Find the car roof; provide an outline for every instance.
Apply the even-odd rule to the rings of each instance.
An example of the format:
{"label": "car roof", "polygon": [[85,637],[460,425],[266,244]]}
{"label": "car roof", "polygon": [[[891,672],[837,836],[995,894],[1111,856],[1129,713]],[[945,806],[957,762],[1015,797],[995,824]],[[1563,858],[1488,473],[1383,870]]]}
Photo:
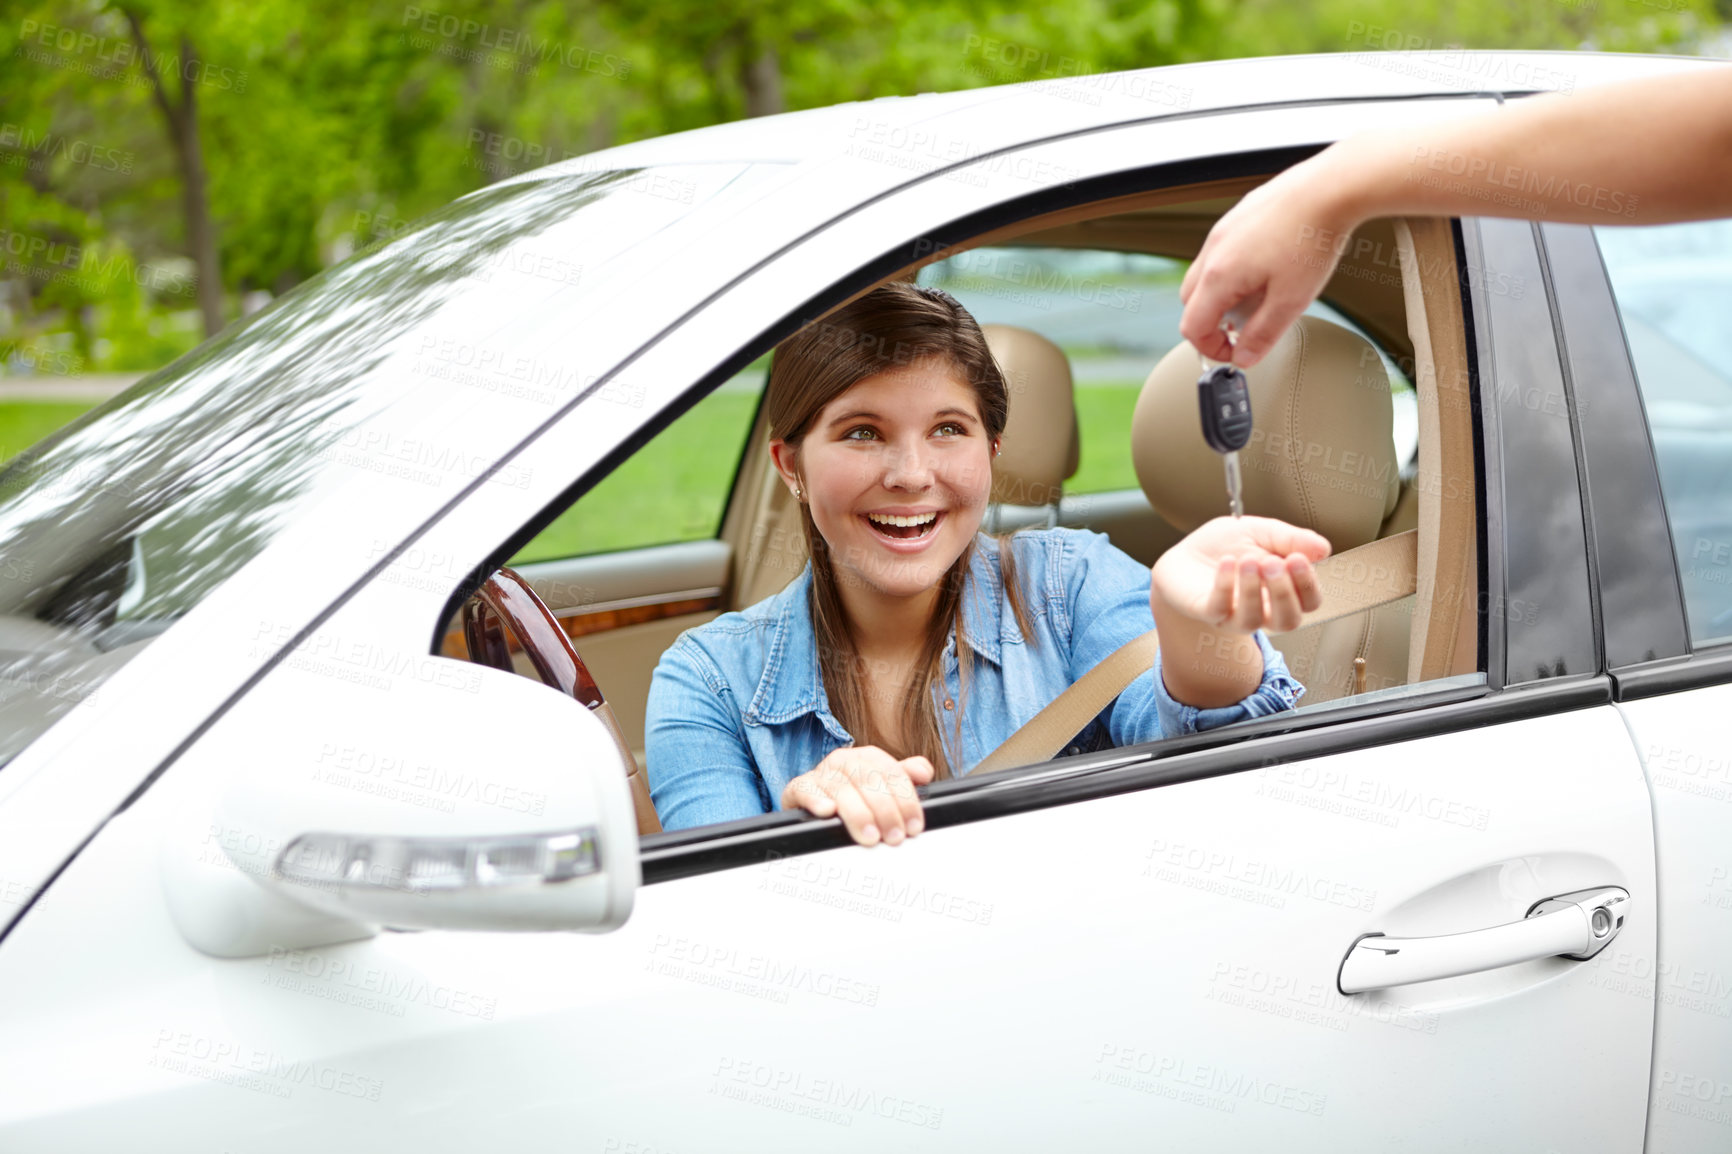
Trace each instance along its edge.
{"label": "car roof", "polygon": [[1453,49],[1390,52],[1377,48],[1337,53],[1224,60],[1109,73],[1058,76],[1019,83],[939,93],[884,97],[731,122],[625,144],[530,171],[517,179],[650,165],[754,161],[798,164],[826,159],[866,139],[942,129],[949,140],[1001,139],[1006,126],[1025,125],[1025,140],[1037,139],[1047,131],[1075,131],[1138,120],[1248,106],[1332,101],[1561,92],[1694,66],[1724,66],[1724,61],[1662,55],[1588,52],[1494,52]]}

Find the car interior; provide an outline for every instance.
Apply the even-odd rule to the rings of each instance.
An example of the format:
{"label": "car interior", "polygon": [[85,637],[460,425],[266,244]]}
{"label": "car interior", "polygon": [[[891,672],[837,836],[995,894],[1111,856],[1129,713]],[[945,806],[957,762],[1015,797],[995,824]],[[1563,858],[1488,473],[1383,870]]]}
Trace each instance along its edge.
{"label": "car interior", "polygon": [[[1456,248],[1449,220],[1374,220],[1351,238],[1320,303],[1248,377],[1256,426],[1242,457],[1245,512],[1284,519],[1324,534],[1336,553],[1416,529],[1417,592],[1394,602],[1271,638],[1307,689],[1302,709],[1390,694],[1422,682],[1479,672],[1477,490],[1468,357]],[[1145,566],[1200,523],[1227,511],[1222,462],[1200,437],[1197,406],[1198,355],[1177,333],[1177,274],[1197,252],[1213,222],[1262,178],[1242,178],[1131,195],[1029,219],[924,258],[891,277],[933,284],[980,253],[1041,253],[1047,270],[1071,256],[1100,268],[1140,261],[1168,270],[1153,288],[1104,294],[1011,260],[999,285],[954,292],[979,320],[1012,388],[1012,404],[984,530],[1060,525],[1098,531]],[[753,412],[719,508],[680,518],[710,531],[629,547],[548,558],[533,542],[512,563],[571,642],[617,718],[619,741],[635,756],[633,787],[643,834],[660,830],[642,773],[645,702],[656,661],[682,631],[775,594],[806,565],[797,507],[770,465],[765,413],[750,399],[735,412]],[[1103,350],[1077,317],[1091,308],[1107,310],[1132,347]],[[494,658],[529,677],[539,674],[516,637],[507,635]],[[1087,464],[1110,466],[1120,480],[1077,493],[1073,480]],[[1078,385],[1076,371],[1097,375],[1103,363],[1129,377],[1122,389]],[[462,621],[453,616],[440,647],[450,657],[469,657]],[[1081,427],[1079,399],[1120,405],[1117,416]],[[727,388],[762,396],[762,359]],[[683,422],[707,419],[702,401],[639,452],[649,454]],[[574,502],[572,513],[601,496],[599,486]],[[994,311],[1013,312],[1021,323],[998,323]]]}

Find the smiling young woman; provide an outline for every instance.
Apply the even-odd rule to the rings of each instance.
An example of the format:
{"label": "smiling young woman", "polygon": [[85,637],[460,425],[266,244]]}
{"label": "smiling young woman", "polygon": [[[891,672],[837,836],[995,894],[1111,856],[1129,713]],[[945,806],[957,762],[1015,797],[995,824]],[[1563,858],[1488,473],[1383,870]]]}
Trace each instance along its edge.
{"label": "smiling young woman", "polygon": [[1198,528],[1146,570],[1095,532],[1053,528],[994,538],[980,533],[1009,402],[1004,378],[972,316],[942,291],[892,282],[797,333],[775,351],[766,399],[772,461],[800,507],[810,563],[780,594],[686,632],[663,656],[652,679],[646,728],[646,772],[663,828],[674,830],[799,805],[820,816],[839,815],[857,842],[896,844],[922,828],[916,785],[964,773],[1096,663],[1152,626],[1160,630],[1161,651],[1153,667],[1083,732],[1083,748],[1133,744],[1290,708],[1302,691],[1260,628],[1290,629],[1321,602],[1312,565],[1330,552],[1322,536],[1273,519],[1221,517]]}

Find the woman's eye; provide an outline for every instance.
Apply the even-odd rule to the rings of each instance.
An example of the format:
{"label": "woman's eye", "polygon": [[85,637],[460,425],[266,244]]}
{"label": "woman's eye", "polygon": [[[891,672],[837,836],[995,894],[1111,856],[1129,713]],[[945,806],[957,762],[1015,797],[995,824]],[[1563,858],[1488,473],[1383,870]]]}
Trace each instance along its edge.
{"label": "woman's eye", "polygon": [[868,427],[857,427],[849,430],[843,435],[843,439],[861,441],[877,438],[876,431]]}
{"label": "woman's eye", "polygon": [[967,430],[961,424],[954,422],[948,422],[939,426],[935,431],[952,435],[966,435]]}

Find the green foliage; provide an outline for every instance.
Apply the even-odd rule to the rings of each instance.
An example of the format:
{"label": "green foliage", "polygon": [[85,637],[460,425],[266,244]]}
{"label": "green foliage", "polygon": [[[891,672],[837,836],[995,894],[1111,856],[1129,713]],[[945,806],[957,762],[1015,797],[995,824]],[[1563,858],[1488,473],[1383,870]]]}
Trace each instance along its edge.
{"label": "green foliage", "polygon": [[1449,47],[1690,51],[1719,28],[1729,0],[1575,0],[1531,5],[1492,0],[1087,0],[1035,8],[980,0],[782,0],[623,0],[605,5],[556,0],[358,0],[123,0],[21,0],[0,30],[0,229],[43,245],[0,269],[0,341],[67,344],[86,369],[148,369],[196,343],[182,162],[138,51],[128,13],[135,15],[172,99],[193,98],[229,318],[239,315],[246,294],[279,294],[338,259],[454,198],[510,174],[603,147],[770,110],[1237,56]]}

